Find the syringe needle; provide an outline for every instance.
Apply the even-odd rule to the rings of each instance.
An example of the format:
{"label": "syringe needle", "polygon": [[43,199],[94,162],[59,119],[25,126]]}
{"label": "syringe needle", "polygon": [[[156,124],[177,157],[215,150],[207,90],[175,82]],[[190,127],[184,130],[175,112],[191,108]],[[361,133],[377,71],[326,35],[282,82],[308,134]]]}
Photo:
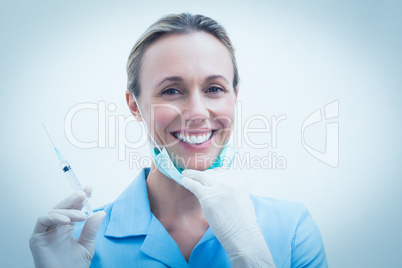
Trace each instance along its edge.
{"label": "syringe needle", "polygon": [[41,121],[43,127],[46,133],[54,148],[56,148],[47,130],[43,122]]}

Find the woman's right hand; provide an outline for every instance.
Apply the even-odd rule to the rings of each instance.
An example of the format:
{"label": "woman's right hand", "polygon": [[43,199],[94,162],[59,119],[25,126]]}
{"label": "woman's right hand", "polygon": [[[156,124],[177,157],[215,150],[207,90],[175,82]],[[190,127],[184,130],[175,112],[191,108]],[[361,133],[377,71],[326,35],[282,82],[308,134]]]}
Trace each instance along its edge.
{"label": "woman's right hand", "polygon": [[75,222],[86,220],[86,214],[80,210],[86,197],[91,195],[92,190],[84,187],[84,191],[74,193],[59,203],[46,215],[39,217],[29,242],[30,247],[36,267],[89,267],[95,251],[95,239],[98,228],[106,214],[102,211],[97,212],[87,220],[78,239],[73,238],[73,230]]}

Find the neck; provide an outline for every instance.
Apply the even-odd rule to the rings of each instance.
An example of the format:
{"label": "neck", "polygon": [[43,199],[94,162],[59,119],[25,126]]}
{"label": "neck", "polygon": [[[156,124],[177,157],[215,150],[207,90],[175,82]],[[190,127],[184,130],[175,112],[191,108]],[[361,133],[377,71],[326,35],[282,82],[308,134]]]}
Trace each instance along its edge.
{"label": "neck", "polygon": [[148,196],[152,213],[159,219],[179,219],[187,217],[205,218],[204,216],[199,202],[195,195],[182,186],[175,182],[173,179],[169,178],[162,173],[153,165],[146,181],[147,181]]}

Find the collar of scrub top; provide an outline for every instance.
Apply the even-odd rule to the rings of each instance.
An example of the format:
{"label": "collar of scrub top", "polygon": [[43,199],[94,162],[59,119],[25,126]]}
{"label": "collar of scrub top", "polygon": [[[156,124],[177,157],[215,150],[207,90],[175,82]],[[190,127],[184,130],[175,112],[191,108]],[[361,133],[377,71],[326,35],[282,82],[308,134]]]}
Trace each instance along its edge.
{"label": "collar of scrub top", "polygon": [[[185,261],[184,258],[177,260],[172,256],[177,257],[177,251],[171,247],[166,247],[166,244],[161,241],[161,236],[172,240],[166,242],[170,244],[174,242],[164,227],[152,213],[150,209],[149,201],[147,191],[146,178],[150,172],[150,168],[144,168],[137,177],[121,195],[116,200],[111,208],[109,221],[106,228],[104,236],[111,238],[124,238],[145,235],[146,237],[141,248],[144,253],[154,258],[162,261],[170,266],[175,267],[180,266],[179,262]],[[196,247],[216,237],[209,227],[199,242]],[[164,254],[159,253],[164,252]]]}

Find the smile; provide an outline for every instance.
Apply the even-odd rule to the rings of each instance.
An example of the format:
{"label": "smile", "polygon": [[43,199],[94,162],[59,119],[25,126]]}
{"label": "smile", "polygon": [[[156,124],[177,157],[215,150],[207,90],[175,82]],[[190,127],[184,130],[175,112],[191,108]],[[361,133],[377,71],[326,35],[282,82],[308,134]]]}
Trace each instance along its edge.
{"label": "smile", "polygon": [[205,133],[195,133],[190,135],[185,133],[175,132],[172,133],[176,138],[182,142],[189,144],[201,144],[209,140],[213,135],[215,131],[216,130],[212,130],[212,131]]}

